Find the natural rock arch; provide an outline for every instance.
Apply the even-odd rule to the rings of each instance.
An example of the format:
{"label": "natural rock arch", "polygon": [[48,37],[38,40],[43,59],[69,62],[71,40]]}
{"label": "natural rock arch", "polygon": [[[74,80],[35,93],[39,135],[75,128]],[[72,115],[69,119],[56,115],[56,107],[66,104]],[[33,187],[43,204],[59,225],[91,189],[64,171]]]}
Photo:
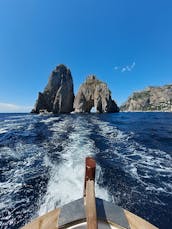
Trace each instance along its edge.
{"label": "natural rock arch", "polygon": [[75,112],[82,112],[80,113],[89,112],[93,108],[91,107],[95,107],[96,111],[100,113],[109,112],[117,112],[120,110],[119,109],[116,104],[112,99],[111,97],[111,93],[106,84],[101,81],[97,79],[95,75],[91,75],[86,79],[85,83],[82,84],[75,98],[74,102],[74,106]]}

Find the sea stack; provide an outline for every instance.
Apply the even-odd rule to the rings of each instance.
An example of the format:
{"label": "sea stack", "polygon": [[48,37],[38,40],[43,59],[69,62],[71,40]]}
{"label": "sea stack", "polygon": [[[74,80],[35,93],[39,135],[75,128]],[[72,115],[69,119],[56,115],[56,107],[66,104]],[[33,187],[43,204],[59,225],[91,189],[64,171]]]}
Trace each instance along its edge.
{"label": "sea stack", "polygon": [[108,113],[117,112],[120,110],[114,100],[112,100],[110,91],[105,83],[97,79],[95,75],[91,75],[89,76],[88,76],[85,82],[81,85],[77,94],[74,101],[74,111],[79,113],[90,112],[90,110],[94,107],[96,110],[96,112],[103,113]]}
{"label": "sea stack", "polygon": [[49,78],[49,79],[48,83],[43,92],[43,93],[39,92],[37,101],[36,102],[34,109],[33,108],[32,113],[51,112],[55,114],[62,113],[69,113],[73,111],[74,92],[73,91],[73,81],[72,77],[71,72],[65,65],[61,64],[60,63],[52,72]]}

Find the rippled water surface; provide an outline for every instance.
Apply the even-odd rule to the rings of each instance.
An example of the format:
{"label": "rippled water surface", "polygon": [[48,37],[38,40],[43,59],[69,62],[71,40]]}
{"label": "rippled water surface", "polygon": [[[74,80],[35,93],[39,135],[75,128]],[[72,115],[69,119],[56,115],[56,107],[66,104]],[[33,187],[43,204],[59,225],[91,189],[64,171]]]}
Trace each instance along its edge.
{"label": "rippled water surface", "polygon": [[19,228],[33,218],[68,202],[82,197],[83,191],[84,167],[85,156],[92,155],[97,160],[96,183],[96,196],[115,203],[150,221],[150,222],[163,229],[168,229],[172,228],[172,113],[119,113],[117,114],[91,114],[77,115],[77,114],[53,116],[44,116],[25,114],[0,114],[0,228]]}

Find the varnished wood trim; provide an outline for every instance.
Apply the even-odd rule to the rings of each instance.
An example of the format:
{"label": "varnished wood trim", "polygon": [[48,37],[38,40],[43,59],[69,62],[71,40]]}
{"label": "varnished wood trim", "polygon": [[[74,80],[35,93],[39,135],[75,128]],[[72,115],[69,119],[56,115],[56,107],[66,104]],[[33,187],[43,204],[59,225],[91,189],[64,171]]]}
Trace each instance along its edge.
{"label": "varnished wood trim", "polygon": [[95,193],[94,184],[94,180],[88,180],[86,183],[86,195],[85,199],[86,203],[85,209],[86,207],[86,211],[87,227],[89,229],[97,229],[97,215],[96,210]]}
{"label": "varnished wood trim", "polygon": [[56,209],[34,220],[30,223],[21,228],[22,229],[57,229],[58,227],[58,220],[60,212],[60,209]]}
{"label": "varnished wood trim", "polygon": [[130,212],[126,210],[124,210],[124,212],[128,221],[130,228],[131,229],[159,229],[145,220]]}

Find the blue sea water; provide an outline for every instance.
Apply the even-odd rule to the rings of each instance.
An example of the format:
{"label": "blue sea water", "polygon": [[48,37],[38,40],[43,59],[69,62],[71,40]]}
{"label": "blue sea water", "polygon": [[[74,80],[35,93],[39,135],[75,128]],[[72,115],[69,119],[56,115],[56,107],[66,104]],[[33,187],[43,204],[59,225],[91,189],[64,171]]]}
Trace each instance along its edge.
{"label": "blue sea water", "polygon": [[0,228],[4,229],[9,228],[19,228],[35,217],[71,201],[82,197],[83,191],[84,169],[85,156],[92,156],[97,160],[96,183],[96,196],[115,203],[146,219],[160,228],[164,229],[168,229],[172,228],[172,113],[117,113],[115,114],[86,114],[56,115],[58,116],[48,115],[44,116],[27,114],[0,114]]}

